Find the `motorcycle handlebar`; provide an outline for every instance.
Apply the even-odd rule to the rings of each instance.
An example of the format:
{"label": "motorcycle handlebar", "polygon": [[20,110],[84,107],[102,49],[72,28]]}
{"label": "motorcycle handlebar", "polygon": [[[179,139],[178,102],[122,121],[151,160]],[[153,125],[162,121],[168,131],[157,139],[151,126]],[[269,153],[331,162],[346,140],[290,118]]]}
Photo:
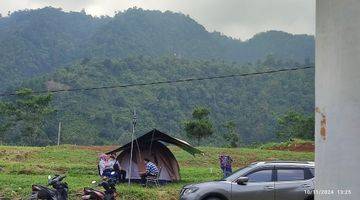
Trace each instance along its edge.
{"label": "motorcycle handlebar", "polygon": [[62,181],[65,177],[66,179],[66,175],[63,175],[59,177],[59,181]]}
{"label": "motorcycle handlebar", "polygon": [[61,182],[66,176],[67,175],[58,175],[54,177],[50,180],[49,179],[48,185],[51,185],[57,182]]}

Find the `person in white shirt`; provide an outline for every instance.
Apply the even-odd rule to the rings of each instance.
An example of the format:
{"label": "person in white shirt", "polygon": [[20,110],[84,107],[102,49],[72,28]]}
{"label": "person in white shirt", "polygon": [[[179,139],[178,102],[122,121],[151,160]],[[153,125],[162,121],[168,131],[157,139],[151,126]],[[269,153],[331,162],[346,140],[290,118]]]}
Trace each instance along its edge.
{"label": "person in white shirt", "polygon": [[98,167],[100,177],[101,176],[105,176],[103,175],[105,170],[108,166],[108,156],[105,154],[101,154],[99,157],[99,162]]}

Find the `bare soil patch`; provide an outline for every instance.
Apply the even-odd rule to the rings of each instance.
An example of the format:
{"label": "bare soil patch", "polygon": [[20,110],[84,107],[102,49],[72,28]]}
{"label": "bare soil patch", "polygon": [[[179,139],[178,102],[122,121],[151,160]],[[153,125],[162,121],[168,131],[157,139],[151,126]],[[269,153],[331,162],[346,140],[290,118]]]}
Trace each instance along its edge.
{"label": "bare soil patch", "polygon": [[108,152],[115,149],[119,147],[120,146],[76,146],[76,148],[80,149],[93,151],[100,152]]}
{"label": "bare soil patch", "polygon": [[313,152],[315,151],[315,147],[313,143],[296,143],[288,146],[278,146],[269,148],[269,150],[277,150],[288,151],[305,152]]}

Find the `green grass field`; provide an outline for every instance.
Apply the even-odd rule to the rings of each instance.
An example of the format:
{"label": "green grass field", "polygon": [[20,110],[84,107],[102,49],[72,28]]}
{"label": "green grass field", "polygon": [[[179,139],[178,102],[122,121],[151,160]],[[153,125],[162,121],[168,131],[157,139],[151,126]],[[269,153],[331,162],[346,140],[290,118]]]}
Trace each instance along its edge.
{"label": "green grass field", "polygon": [[[58,147],[18,147],[0,146],[0,199],[27,199],[31,191],[31,184],[47,184],[47,175],[58,174],[67,174],[66,182],[70,185],[70,199],[80,199],[79,195],[84,187],[91,186],[91,181],[100,179],[97,174],[97,158],[102,149],[107,148],[91,148],[66,145]],[[297,152],[242,148],[236,149],[214,148],[206,147],[200,148],[206,155],[194,157],[179,148],[174,147],[170,147],[178,161],[181,169],[181,173],[182,181],[166,185],[159,188],[144,188],[134,184],[130,187],[125,184],[119,185],[117,188],[120,195],[117,199],[136,200],[174,200],[178,198],[179,191],[183,185],[191,183],[213,180],[221,178],[221,173],[218,167],[218,155],[223,152],[230,155],[234,158],[234,169],[241,167],[255,161],[270,160],[314,160],[314,153],[310,152]]]}

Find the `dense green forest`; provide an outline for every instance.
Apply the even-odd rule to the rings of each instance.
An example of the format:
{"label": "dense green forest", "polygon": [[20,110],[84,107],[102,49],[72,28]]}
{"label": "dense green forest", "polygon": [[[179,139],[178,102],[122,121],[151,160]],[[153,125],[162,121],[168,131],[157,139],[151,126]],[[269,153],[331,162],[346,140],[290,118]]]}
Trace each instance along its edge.
{"label": "dense green forest", "polygon": [[[257,34],[251,40],[242,41],[225,36],[217,32],[209,32],[202,26],[188,16],[178,13],[142,10],[134,8],[123,12],[119,12],[113,17],[93,17],[83,12],[64,12],[60,9],[48,8],[18,11],[7,17],[0,18],[0,91],[12,92],[24,87],[36,90],[49,90],[83,88],[171,80],[186,78],[236,74],[312,65],[314,58],[314,36],[296,35],[278,31],[270,31]],[[55,144],[58,122],[62,121],[62,142],[76,144],[117,144],[127,142],[130,136],[132,111],[135,107],[138,114],[138,135],[155,127],[176,136],[187,139],[184,129],[184,122],[191,118],[193,109],[197,106],[203,106],[210,110],[209,118],[214,125],[214,132],[212,136],[201,141],[201,145],[210,145],[223,146],[227,142],[223,135],[227,132],[228,124],[232,124],[232,133],[239,134],[239,143],[245,144],[258,143],[277,139],[278,117],[290,110],[305,114],[313,113],[314,103],[314,69],[309,69],[258,76],[201,81],[174,84],[85,91],[56,93],[52,95],[51,109],[55,109],[41,124],[41,136],[37,141],[37,145]],[[22,138],[16,125],[9,134],[1,135],[1,141],[10,144],[21,144]],[[1,97],[2,102],[16,102],[19,96]],[[6,120],[0,116],[0,122]]]}
{"label": "dense green forest", "polygon": [[25,10],[14,12],[8,17],[0,17],[0,78],[1,82],[0,91],[11,85],[18,84],[26,77],[31,77],[51,72],[58,68],[70,65],[76,61],[86,58],[115,59],[141,55],[146,56],[152,56],[175,55],[180,58],[197,59],[216,59],[225,60],[230,62],[234,61],[244,64],[265,59],[267,55],[272,54],[276,58],[285,61],[292,60],[299,63],[314,62],[314,37],[307,35],[295,35],[277,31],[270,31],[257,34],[251,40],[242,41],[228,37],[218,32],[208,32],[204,27],[188,16],[180,13],[153,11],[133,8],[123,12],[119,12],[113,17],[94,17],[83,12],[64,12],[60,9],[47,7],[42,9],[30,10]]}
{"label": "dense green forest", "polygon": [[[56,113],[54,117],[48,119],[46,129],[47,137],[54,142],[56,141],[57,123],[62,122],[63,142],[79,144],[93,144],[122,143],[129,140],[129,135],[131,128],[132,109],[136,108],[138,115],[138,134],[154,128],[165,131],[182,138],[186,138],[183,122],[191,117],[192,110],[199,105],[204,106],[210,109],[210,118],[215,127],[215,132],[210,138],[203,140],[203,144],[214,145],[222,145],[227,142],[223,139],[223,135],[226,131],[225,125],[230,121],[234,122],[242,142],[247,144],[272,140],[276,138],[277,117],[291,108],[302,113],[312,113],[314,106],[314,69],[304,70],[240,78],[233,78],[161,85],[72,92],[55,93],[53,103]],[[23,86],[38,90],[49,90],[83,88],[171,80],[182,78],[199,77],[264,71],[274,68],[284,68],[289,67],[290,63],[284,63],[279,66],[280,61],[273,62],[271,56],[258,66],[249,64],[241,65],[219,61],[195,61],[168,56],[157,58],[140,56],[117,60],[110,60],[81,62],[70,67],[59,69],[53,74],[26,81]]]}

